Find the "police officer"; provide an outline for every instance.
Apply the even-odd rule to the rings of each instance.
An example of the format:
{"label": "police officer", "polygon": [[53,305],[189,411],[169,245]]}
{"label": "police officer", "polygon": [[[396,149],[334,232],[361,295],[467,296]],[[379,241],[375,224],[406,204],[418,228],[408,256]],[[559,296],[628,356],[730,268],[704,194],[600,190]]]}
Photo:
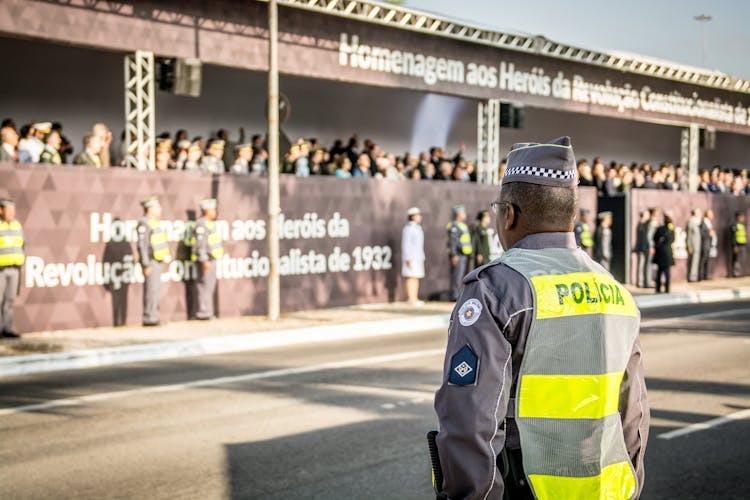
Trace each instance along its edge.
{"label": "police officer", "polygon": [[225,173],[225,167],[223,161],[225,141],[219,139],[215,139],[210,141],[207,153],[204,157],[200,167],[202,171],[214,174]]}
{"label": "police officer", "polygon": [[13,331],[13,306],[19,289],[20,279],[20,271],[25,261],[24,247],[25,243],[23,229],[21,223],[15,219],[16,209],[14,201],[9,198],[0,199],[0,328],[2,328],[2,337],[15,338],[20,336]]}
{"label": "police officer", "polygon": [[594,237],[594,260],[604,267],[609,272],[612,256],[612,233],[611,229],[612,223],[612,212],[601,212],[598,216],[598,222]]}
{"label": "police officer", "polygon": [[587,253],[590,255],[594,241],[593,240],[588,222],[589,210],[587,209],[581,209],[579,213],[579,218],[574,227],[574,233],[577,245]]}
{"label": "police officer", "polygon": [[742,276],[742,266],[744,261],[747,239],[745,223],[745,215],[741,212],[735,212],[735,223],[730,226],[730,235],[732,258],[732,277],[738,277]]}
{"label": "police officer", "polygon": [[578,190],[575,160],[568,136],[545,144],[525,143],[512,146],[497,201],[490,204],[497,215],[496,227],[505,253],[488,265],[473,271],[464,280],[465,287],[451,317],[442,384],[436,395],[435,407],[439,421],[437,440],[443,483],[435,486],[449,498],[486,499],[516,498],[595,499],[634,499],[639,496],[644,477],[643,458],[648,435],[649,416],[638,335],[640,314],[629,292],[576,245],[573,230]]}
{"label": "police officer", "polygon": [[160,218],[162,210],[158,198],[153,196],[142,201],[141,204],[144,210],[144,215],[138,222],[137,230],[138,236],[138,249],[139,259],[144,275],[143,304],[143,326],[156,326],[160,325],[159,310],[161,295],[161,285],[162,265],[171,263],[171,256],[167,241],[167,235],[161,227]]}
{"label": "police officer", "polygon": [[458,297],[462,280],[466,274],[469,258],[473,251],[471,241],[471,236],[468,225],[465,223],[467,215],[464,205],[457,205],[452,208],[453,220],[446,227],[448,242],[448,250],[450,262],[450,299],[455,301]]}
{"label": "police officer", "polygon": [[477,213],[477,223],[472,232],[472,245],[474,253],[474,268],[484,265],[490,261],[490,234],[489,227],[491,223],[491,217],[489,211],[484,210]]}
{"label": "police officer", "polygon": [[197,304],[195,318],[201,320],[207,320],[215,318],[213,299],[217,281],[216,272],[216,262],[224,255],[223,242],[216,223],[217,211],[217,200],[212,198],[202,200],[199,205],[203,215],[196,220],[191,248],[191,260],[197,263],[197,277],[195,281],[195,296]]}

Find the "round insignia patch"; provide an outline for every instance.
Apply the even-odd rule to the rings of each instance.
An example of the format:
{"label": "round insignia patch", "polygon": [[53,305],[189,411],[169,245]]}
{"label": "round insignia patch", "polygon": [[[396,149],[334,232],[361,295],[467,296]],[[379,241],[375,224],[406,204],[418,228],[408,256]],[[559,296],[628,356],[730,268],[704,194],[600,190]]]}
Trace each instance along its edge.
{"label": "round insignia patch", "polygon": [[458,317],[460,324],[464,326],[472,326],[479,318],[483,308],[480,302],[476,299],[472,298],[463,303],[459,310]]}

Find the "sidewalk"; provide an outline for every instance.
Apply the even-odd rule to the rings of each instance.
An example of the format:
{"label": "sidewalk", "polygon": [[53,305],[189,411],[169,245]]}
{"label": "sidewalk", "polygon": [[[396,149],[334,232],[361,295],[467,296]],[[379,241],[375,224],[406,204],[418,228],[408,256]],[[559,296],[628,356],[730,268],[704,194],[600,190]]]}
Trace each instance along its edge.
{"label": "sidewalk", "polygon": [[[243,351],[315,342],[324,342],[446,328],[453,303],[436,302],[413,308],[404,303],[372,304],[289,313],[274,323],[261,316],[221,319],[208,322],[181,321],[154,328],[146,328],[133,326],[92,328],[49,332],[25,333],[21,339],[3,339],[0,343],[0,378],[34,373],[136,362]],[[682,304],[713,302],[750,297],[750,278],[727,279],[696,283],[676,283],[669,294],[656,294],[651,290],[627,286],[642,309]]]}

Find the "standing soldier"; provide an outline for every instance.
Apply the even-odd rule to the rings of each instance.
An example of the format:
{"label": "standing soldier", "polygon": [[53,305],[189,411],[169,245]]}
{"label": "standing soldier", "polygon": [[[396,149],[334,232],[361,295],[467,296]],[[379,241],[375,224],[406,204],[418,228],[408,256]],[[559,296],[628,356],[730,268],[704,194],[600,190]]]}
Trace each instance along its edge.
{"label": "standing soldier", "polygon": [[675,238],[675,232],[671,213],[668,212],[664,214],[664,224],[658,228],[654,234],[654,263],[657,267],[656,279],[655,281],[656,293],[661,293],[663,282],[665,292],[669,294],[670,288],[671,266],[675,264],[672,244],[673,245]]}
{"label": "standing soldier", "polygon": [[598,215],[599,221],[595,232],[594,243],[594,260],[604,267],[609,272],[612,256],[612,233],[611,229],[612,223],[612,212],[603,212]]}
{"label": "standing soldier", "polygon": [[46,135],[44,147],[41,153],[39,163],[47,164],[62,165],[62,158],[59,151],[62,143],[61,137],[59,131],[53,130]]}
{"label": "standing soldier", "polygon": [[0,326],[2,330],[2,337],[15,338],[20,336],[13,331],[13,308],[20,284],[20,271],[25,261],[24,248],[25,244],[23,230],[21,223],[15,219],[16,209],[14,201],[8,198],[0,199]]}
{"label": "standing soldier", "polygon": [[490,262],[490,251],[491,251],[489,227],[491,222],[490,211],[484,210],[477,213],[477,224],[474,229],[472,235],[472,245],[474,252],[474,269]]}
{"label": "standing soldier", "polygon": [[201,164],[201,171],[208,172],[214,174],[220,174],[225,172],[225,168],[223,160],[225,144],[225,141],[218,139],[214,139],[209,144],[208,151]]}
{"label": "standing soldier", "polygon": [[497,217],[496,225],[505,253],[488,265],[473,271],[465,279],[463,292],[451,316],[441,386],[434,399],[439,425],[436,441],[443,482],[435,487],[448,498],[477,499],[637,499],[643,486],[645,449],[648,437],[649,413],[638,334],[640,314],[630,292],[576,246],[573,230],[578,195],[576,165],[568,137],[545,144],[515,144],[508,156],[508,165],[496,200],[491,205]]}
{"label": "standing soldier", "polygon": [[408,221],[402,231],[402,275],[405,280],[405,285],[407,298],[407,302],[411,305],[423,305],[423,302],[419,300],[419,280],[425,277],[425,268],[424,233],[421,225],[422,217],[421,210],[417,207],[412,207],[407,212]]}
{"label": "standing soldier", "polygon": [[735,223],[731,225],[730,229],[731,237],[732,265],[732,277],[738,277],[742,276],[742,267],[744,260],[745,251],[747,240],[745,222],[745,215],[741,212],[735,212]]}
{"label": "standing soldier", "polygon": [[588,222],[589,210],[587,209],[581,209],[579,213],[579,219],[575,225],[574,229],[574,233],[578,247],[585,251],[587,254],[591,255],[591,249],[594,243]]}
{"label": "standing soldier", "polygon": [[650,248],[648,232],[650,224],[650,214],[648,210],[645,210],[640,213],[640,219],[636,229],[636,240],[633,251],[636,253],[637,261],[636,269],[637,273],[636,283],[639,288],[646,288],[650,287]]}
{"label": "standing soldier", "polygon": [[138,253],[144,276],[143,303],[143,326],[156,326],[160,325],[159,311],[161,287],[162,263],[169,264],[171,257],[167,241],[167,234],[162,230],[160,222],[161,206],[157,197],[153,196],[143,201],[144,215],[139,221],[137,229],[138,235]]}
{"label": "standing soldier", "polygon": [[450,261],[450,300],[457,300],[463,278],[466,274],[469,256],[472,254],[471,237],[468,225],[465,223],[466,219],[466,213],[464,205],[457,205],[452,208],[453,217],[453,221],[446,226],[448,241],[448,250]]}
{"label": "standing soldier", "polygon": [[216,223],[217,211],[217,202],[214,198],[201,200],[200,205],[202,215],[195,223],[191,260],[197,263],[197,277],[195,281],[196,291],[195,296],[197,304],[196,319],[203,320],[213,319],[215,315],[213,299],[217,281],[216,272],[216,262],[224,255],[223,242]]}

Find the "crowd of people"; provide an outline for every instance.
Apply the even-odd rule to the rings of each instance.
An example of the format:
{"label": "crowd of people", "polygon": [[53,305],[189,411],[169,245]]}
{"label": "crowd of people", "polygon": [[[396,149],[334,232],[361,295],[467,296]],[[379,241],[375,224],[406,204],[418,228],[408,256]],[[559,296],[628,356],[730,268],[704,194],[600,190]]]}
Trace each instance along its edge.
{"label": "crowd of people", "polygon": [[[465,149],[463,144],[455,154],[450,154],[440,147],[433,147],[418,154],[408,152],[398,156],[385,150],[371,139],[361,140],[356,133],[347,141],[337,140],[328,148],[314,138],[296,140],[282,157],[281,173],[303,177],[325,175],[341,178],[375,178],[477,182],[477,171],[475,164],[465,158]],[[75,148],[65,136],[61,123],[32,123],[17,127],[13,119],[4,119],[0,128],[0,161],[27,163],[73,164],[97,167],[124,166],[126,157],[124,132],[118,152],[113,145],[113,134],[105,124],[98,123],[84,136],[81,151],[74,155]],[[182,170],[245,175],[265,175],[267,168],[268,155],[264,137],[258,133],[246,140],[245,130],[240,127],[238,140],[233,142],[227,129],[221,129],[207,139],[202,136],[190,138],[187,130],[179,130],[174,134],[162,133],[156,138],[154,164],[157,170]],[[688,175],[684,166],[665,163],[655,166],[648,163],[633,163],[629,165],[615,161],[607,164],[597,156],[591,163],[584,159],[578,160],[577,167],[581,186],[595,186],[601,196],[618,196],[631,189],[643,188],[687,191],[689,186]],[[701,171],[696,182],[699,191],[740,195],[750,194],[750,182],[747,169],[733,170],[716,166]],[[148,169],[148,151],[132,161],[140,169]],[[499,167],[500,179],[505,169],[504,160]]]}

